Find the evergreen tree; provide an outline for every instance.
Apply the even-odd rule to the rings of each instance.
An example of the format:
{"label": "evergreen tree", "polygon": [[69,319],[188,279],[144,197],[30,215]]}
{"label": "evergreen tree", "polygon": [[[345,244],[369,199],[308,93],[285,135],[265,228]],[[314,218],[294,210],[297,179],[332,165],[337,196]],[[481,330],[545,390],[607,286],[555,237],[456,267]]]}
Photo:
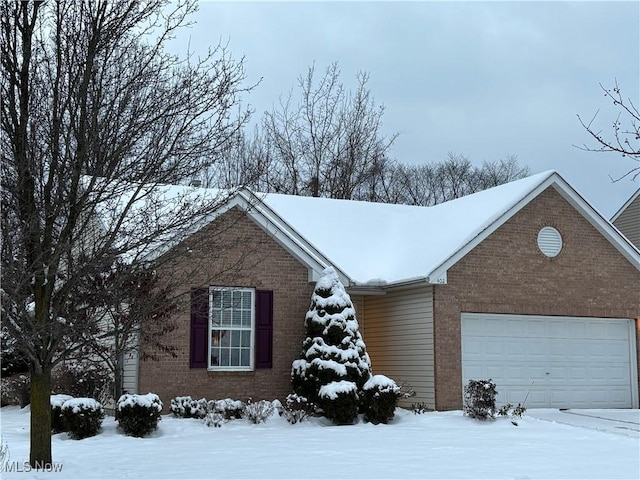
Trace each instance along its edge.
{"label": "evergreen tree", "polygon": [[359,392],[371,375],[371,365],[365,344],[359,331],[359,327],[352,302],[333,267],[328,267],[323,273],[316,285],[305,321],[306,334],[300,359],[293,362],[292,375],[292,383],[295,392],[320,405],[319,392],[322,387],[334,382],[346,381],[355,383]]}

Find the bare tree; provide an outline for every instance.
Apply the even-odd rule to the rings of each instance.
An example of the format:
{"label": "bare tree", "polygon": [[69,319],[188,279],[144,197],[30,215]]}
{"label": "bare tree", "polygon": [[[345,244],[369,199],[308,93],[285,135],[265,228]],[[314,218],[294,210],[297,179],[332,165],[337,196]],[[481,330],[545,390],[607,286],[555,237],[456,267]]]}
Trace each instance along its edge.
{"label": "bare tree", "polygon": [[387,137],[382,134],[382,119],[385,107],[376,105],[367,86],[369,76],[361,72],[357,76],[357,89],[353,92],[347,92],[340,80],[340,69],[335,62],[327,68],[323,76],[318,80],[314,66],[309,67],[307,74],[299,78],[300,100],[294,101],[293,92],[271,112],[267,112],[263,120],[263,143],[265,151],[261,157],[267,165],[269,190],[282,193],[347,199],[362,198],[371,195],[371,180],[379,175],[389,161],[388,153],[397,135]]}
{"label": "bare tree", "polygon": [[105,334],[104,326],[92,314],[92,304],[86,300],[86,285],[122,257],[131,265],[144,265],[162,244],[176,244],[180,232],[190,232],[195,221],[211,213],[223,198],[199,195],[191,189],[176,190],[165,186],[200,174],[244,125],[250,112],[233,113],[244,89],[243,61],[234,61],[220,45],[203,58],[179,58],[166,52],[165,45],[197,7],[193,0],[176,3],[157,0],[142,3],[94,1],[54,2],[34,1],[2,2],[0,9],[2,79],[1,84],[2,280],[2,322],[31,365],[31,466],[41,466],[51,462],[50,397],[52,368]]}
{"label": "bare tree", "polygon": [[627,172],[613,181],[617,181],[623,178],[630,177],[635,180],[640,176],[640,111],[631,98],[623,96],[621,88],[616,80],[613,88],[607,88],[600,84],[605,97],[618,109],[618,113],[611,126],[613,131],[607,136],[596,124],[599,111],[587,122],[578,114],[579,121],[583,127],[596,142],[596,147],[584,145],[578,148],[586,151],[601,152],[612,152],[617,153],[635,162],[635,166],[630,168]]}
{"label": "bare tree", "polygon": [[492,162],[484,162],[481,167],[475,167],[469,158],[458,154],[449,153],[447,159],[441,162],[416,165],[393,164],[388,167],[383,174],[375,200],[388,203],[429,206],[451,200],[521,178],[529,176],[529,169],[518,164],[517,157],[510,156],[503,160]]}

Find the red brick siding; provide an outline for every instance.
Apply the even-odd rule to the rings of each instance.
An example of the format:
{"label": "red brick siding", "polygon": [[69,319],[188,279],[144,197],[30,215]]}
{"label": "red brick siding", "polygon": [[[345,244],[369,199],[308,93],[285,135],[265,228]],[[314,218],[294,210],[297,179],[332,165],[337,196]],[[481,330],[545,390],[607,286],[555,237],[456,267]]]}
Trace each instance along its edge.
{"label": "red brick siding", "polygon": [[[526,206],[464,257],[448,271],[448,284],[434,287],[434,320],[436,408],[440,410],[459,409],[462,405],[461,332],[461,312],[579,316],[614,318],[640,318],[640,273],[602,235],[553,189],[549,188]],[[563,246],[561,253],[555,258],[545,257],[537,248],[537,235],[540,228],[547,225],[555,227],[562,234]],[[636,342],[640,353],[640,336],[636,325]]]}
{"label": "red brick siding", "polygon": [[[222,235],[216,236],[215,245],[206,243],[190,245],[191,253],[180,260],[178,270],[190,272],[187,289],[208,285],[253,287],[273,291],[273,368],[244,372],[211,372],[204,369],[189,369],[190,314],[187,295],[181,305],[181,311],[176,317],[178,328],[165,336],[166,343],[177,347],[177,358],[167,354],[159,354],[159,361],[141,361],[139,369],[139,389],[141,393],[156,392],[167,408],[172,397],[190,395],[196,398],[218,399],[229,397],[246,401],[250,396],[253,400],[283,398],[291,391],[290,374],[292,361],[299,355],[304,333],[304,319],[314,286],[309,283],[307,269],[280,246],[249,218],[236,208],[219,220],[196,234],[201,238],[213,237],[215,232],[224,231]],[[227,273],[217,273],[214,278],[191,273],[194,265],[215,272],[230,268]],[[241,258],[244,266],[239,269],[231,268]]]}

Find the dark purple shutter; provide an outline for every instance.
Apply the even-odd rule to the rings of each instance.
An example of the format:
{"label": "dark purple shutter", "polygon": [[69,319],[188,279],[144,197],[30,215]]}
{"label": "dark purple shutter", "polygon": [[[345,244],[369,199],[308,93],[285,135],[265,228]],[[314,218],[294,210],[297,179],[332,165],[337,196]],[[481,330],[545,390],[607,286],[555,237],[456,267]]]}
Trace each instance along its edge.
{"label": "dark purple shutter", "polygon": [[199,288],[191,291],[191,312],[190,355],[190,368],[207,368],[208,327],[209,293],[209,288]]}
{"label": "dark purple shutter", "polygon": [[255,368],[272,368],[272,351],[273,329],[273,292],[265,290],[256,290],[256,317],[255,321],[256,329]]}

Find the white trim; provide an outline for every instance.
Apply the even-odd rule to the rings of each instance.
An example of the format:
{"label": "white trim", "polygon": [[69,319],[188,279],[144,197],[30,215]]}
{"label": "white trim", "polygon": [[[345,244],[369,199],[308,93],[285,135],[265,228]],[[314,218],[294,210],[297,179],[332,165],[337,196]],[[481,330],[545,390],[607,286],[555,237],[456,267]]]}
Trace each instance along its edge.
{"label": "white trim", "polygon": [[[208,314],[207,369],[209,371],[254,371],[255,367],[255,363],[254,359],[255,355],[255,321],[256,309],[255,305],[256,297],[255,289],[247,287],[215,286],[209,286]],[[227,328],[223,327],[216,328],[216,330],[239,331],[250,331],[249,366],[225,366],[221,365],[211,366],[211,359],[212,347],[211,343],[213,328],[212,324],[213,300],[214,292],[220,292],[222,291],[236,291],[251,292],[251,317],[250,328],[238,328],[231,327]]]}
{"label": "white trim", "polygon": [[622,213],[639,197],[640,197],[640,188],[638,188],[635,193],[631,195],[631,196],[619,209],[611,218],[610,221],[611,223],[615,222]]}

